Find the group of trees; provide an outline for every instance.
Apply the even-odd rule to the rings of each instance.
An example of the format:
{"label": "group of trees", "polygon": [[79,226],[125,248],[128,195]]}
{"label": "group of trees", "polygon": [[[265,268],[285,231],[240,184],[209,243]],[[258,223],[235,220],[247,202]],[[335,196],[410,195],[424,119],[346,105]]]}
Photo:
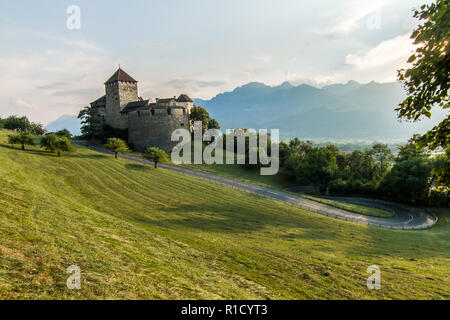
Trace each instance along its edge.
{"label": "group of trees", "polygon": [[295,138],[288,143],[280,142],[280,164],[283,169],[283,173],[300,184],[316,185],[323,192],[328,192],[336,194],[352,194],[382,196],[386,196],[399,201],[415,204],[427,204],[431,201],[438,205],[447,203],[450,184],[450,149],[446,148],[446,153],[431,158],[426,149],[415,142],[419,137],[415,136],[408,143],[400,148],[398,153],[395,157],[389,147],[384,144],[376,144],[364,151],[357,150],[350,153],[343,153],[335,146],[315,147],[309,142],[305,142]]}
{"label": "group of trees", "polygon": [[72,136],[69,131],[65,129],[52,133],[46,133],[42,126],[42,125],[30,122],[26,117],[21,117],[11,116],[1,121],[1,124],[4,128],[16,131],[15,133],[8,135],[8,144],[17,144],[21,145],[21,149],[24,150],[26,145],[39,145],[46,150],[50,151],[52,153],[56,153],[59,158],[62,152],[68,152],[72,151],[71,140]]}
{"label": "group of trees", "polygon": [[42,135],[46,132],[42,124],[31,122],[26,116],[20,117],[14,115],[8,117],[4,119],[0,118],[0,128],[3,128],[15,131],[23,132],[26,131],[34,135]]}
{"label": "group of trees", "polygon": [[[152,147],[153,148],[148,148],[144,151],[143,156],[154,163],[155,168],[157,168],[158,163],[163,163],[168,161],[168,157],[165,151],[158,148]],[[114,153],[116,160],[118,157],[118,153],[126,152],[130,151],[130,150],[126,142],[119,138],[109,138],[104,146],[109,150]]]}

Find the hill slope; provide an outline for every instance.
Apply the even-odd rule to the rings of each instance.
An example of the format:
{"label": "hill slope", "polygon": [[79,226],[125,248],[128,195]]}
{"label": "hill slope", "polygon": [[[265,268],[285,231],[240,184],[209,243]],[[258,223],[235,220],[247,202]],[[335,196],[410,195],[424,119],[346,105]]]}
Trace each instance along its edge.
{"label": "hill slope", "polygon": [[[448,217],[442,217],[437,226],[429,230],[413,232],[384,230],[336,220],[222,186],[161,169],[156,169],[119,160],[78,147],[74,153],[58,158],[36,148],[24,152],[5,144],[7,131],[0,132],[0,298],[243,298],[270,299],[289,298],[447,298],[450,286],[448,275],[450,227]],[[382,271],[382,290],[370,291],[366,288],[367,266],[378,264]],[[81,291],[66,290],[66,268],[71,265],[79,265],[82,273]]]}

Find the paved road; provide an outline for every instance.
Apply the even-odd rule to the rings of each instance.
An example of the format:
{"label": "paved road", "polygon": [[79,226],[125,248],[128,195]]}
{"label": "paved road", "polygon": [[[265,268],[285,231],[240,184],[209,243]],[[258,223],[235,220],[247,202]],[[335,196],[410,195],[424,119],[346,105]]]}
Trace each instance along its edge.
{"label": "paved road", "polygon": [[[249,183],[223,177],[193,170],[174,165],[164,164],[159,164],[160,167],[224,185],[230,186],[237,189],[255,194],[324,215],[348,221],[385,228],[410,230],[428,228],[435,224],[437,220],[427,213],[422,210],[384,201],[374,200],[359,198],[338,198],[342,201],[346,201],[350,203],[358,203],[367,205],[371,205],[390,210],[395,212],[396,216],[390,219],[367,216],[350,212],[310,200],[293,195],[290,193],[276,190]],[[146,159],[128,154],[120,154],[119,157],[139,163],[150,165],[155,165]],[[113,154],[113,153],[101,147],[90,145],[89,148],[95,151],[107,154]],[[85,145],[85,142],[81,142],[80,145]]]}

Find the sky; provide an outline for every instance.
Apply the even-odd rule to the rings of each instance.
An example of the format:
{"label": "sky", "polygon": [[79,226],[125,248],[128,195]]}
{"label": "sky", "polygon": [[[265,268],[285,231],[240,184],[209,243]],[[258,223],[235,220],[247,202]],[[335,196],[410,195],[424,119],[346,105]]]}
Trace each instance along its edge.
{"label": "sky", "polygon": [[77,114],[80,109],[104,94],[104,83],[115,71],[119,65],[139,82],[139,95],[144,98],[169,97],[184,93],[194,98],[208,99],[219,93],[232,90],[249,82],[260,82],[270,85],[278,85],[285,81],[295,84],[305,83],[319,87],[330,83],[344,83],[352,79],[362,83],[373,81],[382,82],[395,81],[398,69],[407,67],[406,61],[414,49],[410,35],[419,22],[412,17],[413,11],[429,0],[400,0],[314,0],[169,0],[165,1],[139,0],[124,1],[106,0],[46,0],[34,1],[17,0],[0,2],[0,115],[27,115],[31,120],[45,124],[65,114]]}

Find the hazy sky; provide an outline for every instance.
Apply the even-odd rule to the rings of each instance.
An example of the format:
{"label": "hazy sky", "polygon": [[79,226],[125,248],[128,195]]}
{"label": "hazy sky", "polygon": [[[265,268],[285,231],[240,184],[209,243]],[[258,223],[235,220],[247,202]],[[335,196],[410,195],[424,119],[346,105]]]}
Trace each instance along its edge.
{"label": "hazy sky", "polygon": [[[64,114],[76,114],[78,110],[104,93],[103,84],[119,65],[139,81],[139,93],[143,98],[173,96],[183,92],[197,98],[207,98],[252,81],[264,82],[269,85],[277,85],[285,81],[318,85],[345,82],[352,79],[361,82],[377,81],[381,82],[394,81],[397,69],[403,67],[413,48],[409,36],[418,22],[412,18],[412,9],[431,1],[401,0],[317,0],[313,1],[291,0],[195,0],[159,1],[139,0],[117,1],[110,0],[70,1],[53,0],[0,2],[0,114],[27,114],[32,120],[47,123]],[[80,29],[70,30],[67,26],[69,5],[79,5],[81,22]]]}

